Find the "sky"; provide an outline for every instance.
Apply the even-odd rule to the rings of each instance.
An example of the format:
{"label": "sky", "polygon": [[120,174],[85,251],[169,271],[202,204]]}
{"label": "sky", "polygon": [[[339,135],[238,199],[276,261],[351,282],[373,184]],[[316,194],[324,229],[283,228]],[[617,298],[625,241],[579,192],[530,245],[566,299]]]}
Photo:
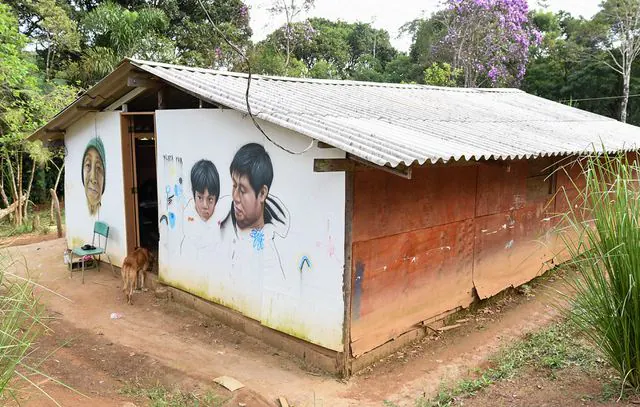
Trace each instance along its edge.
{"label": "sky", "polygon": [[[308,14],[300,15],[296,21],[300,21],[307,17],[322,17],[332,20],[338,19],[349,22],[370,22],[374,27],[386,29],[390,33],[392,45],[402,51],[408,51],[412,39],[406,36],[398,38],[398,28],[407,22],[421,16],[428,16],[439,7],[442,0],[315,0],[315,6]],[[251,26],[254,32],[253,40],[258,41],[263,39],[272,31],[286,22],[284,17],[279,19],[269,14],[267,9],[275,0],[244,0],[250,7]],[[597,11],[600,0],[543,0],[551,11],[565,10],[574,15],[581,15],[586,18],[593,16]],[[539,8],[540,0],[528,0],[530,9]]]}

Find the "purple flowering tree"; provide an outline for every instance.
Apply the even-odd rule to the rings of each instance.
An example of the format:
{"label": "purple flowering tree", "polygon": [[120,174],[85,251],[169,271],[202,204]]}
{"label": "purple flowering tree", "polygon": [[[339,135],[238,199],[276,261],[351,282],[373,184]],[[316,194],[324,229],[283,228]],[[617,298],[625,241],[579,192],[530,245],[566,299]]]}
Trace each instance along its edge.
{"label": "purple flowering tree", "polygon": [[462,69],[465,87],[490,86],[517,86],[525,75],[530,46],[539,44],[542,35],[530,25],[528,19],[528,5],[526,0],[444,0],[448,11],[447,33],[437,48],[451,52],[452,69]]}

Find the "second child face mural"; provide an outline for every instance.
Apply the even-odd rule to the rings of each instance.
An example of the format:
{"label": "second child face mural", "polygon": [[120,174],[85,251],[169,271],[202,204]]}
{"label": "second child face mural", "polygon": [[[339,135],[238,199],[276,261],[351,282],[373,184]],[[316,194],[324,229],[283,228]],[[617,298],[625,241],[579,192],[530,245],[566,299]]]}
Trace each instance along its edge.
{"label": "second child face mural", "polygon": [[91,215],[95,215],[98,211],[105,188],[105,184],[106,168],[104,147],[102,141],[98,138],[93,138],[88,143],[83,156],[82,163],[82,180],[87,201],[88,208]]}
{"label": "second child face mural", "polygon": [[193,196],[196,212],[202,221],[206,222],[213,216],[220,192],[220,183],[218,171],[215,166],[211,161],[203,159],[199,161],[192,167],[190,176]]}

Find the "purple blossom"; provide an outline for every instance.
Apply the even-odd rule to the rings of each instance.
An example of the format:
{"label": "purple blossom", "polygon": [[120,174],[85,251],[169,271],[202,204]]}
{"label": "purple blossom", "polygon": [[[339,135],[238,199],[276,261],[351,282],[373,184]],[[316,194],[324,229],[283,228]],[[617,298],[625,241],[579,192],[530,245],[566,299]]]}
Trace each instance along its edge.
{"label": "purple blossom", "polygon": [[[518,84],[525,75],[530,46],[539,44],[542,39],[541,33],[531,27],[528,20],[528,5],[526,0],[446,0],[447,8],[452,14],[450,28],[440,46],[461,51],[455,56],[457,65],[461,67],[473,78],[485,76],[494,87],[503,84]],[[475,86],[478,84],[474,82],[466,85]]]}
{"label": "purple blossom", "polygon": [[223,55],[222,51],[220,47],[216,47],[214,50],[215,54],[217,59],[221,59]]}
{"label": "purple blossom", "polygon": [[239,11],[240,16],[243,18],[247,17],[248,13],[248,7],[244,4],[242,4]]}

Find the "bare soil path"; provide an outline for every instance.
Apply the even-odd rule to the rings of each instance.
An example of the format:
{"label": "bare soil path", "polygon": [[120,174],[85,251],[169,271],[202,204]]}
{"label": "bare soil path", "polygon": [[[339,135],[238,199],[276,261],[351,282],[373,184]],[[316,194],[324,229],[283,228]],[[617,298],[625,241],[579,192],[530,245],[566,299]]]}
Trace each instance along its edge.
{"label": "bare soil path", "polygon": [[[418,395],[433,394],[444,382],[456,380],[486,363],[490,355],[509,342],[552,321],[558,314],[549,302],[558,281],[549,281],[549,286],[536,289],[535,296],[514,295],[505,297],[466,316],[461,327],[424,340],[375,364],[346,382],[309,370],[293,357],[177,304],[154,298],[153,292],[135,293],[133,306],[127,305],[120,290],[121,280],[112,275],[109,267],[85,272],[85,285],[75,273],[72,279],[62,261],[65,242],[60,239],[6,249],[15,262],[14,269],[24,274],[27,266],[31,276],[56,294],[40,289],[48,311],[57,318],[51,322],[52,333],[39,342],[42,351],[58,349],[44,365],[45,371],[90,397],[91,401],[50,382],[43,384],[64,406],[122,406],[128,401],[144,406],[144,399],[124,395],[121,390],[133,384],[151,385],[155,382],[201,393],[211,388],[231,400],[225,405],[275,406],[277,397],[285,396],[292,406],[382,406],[385,399],[401,406],[413,406]],[[223,375],[233,376],[247,387],[233,395],[214,384],[211,379]],[[54,405],[31,391],[28,396],[37,405]],[[124,314],[121,319],[110,319],[112,312]]]}

